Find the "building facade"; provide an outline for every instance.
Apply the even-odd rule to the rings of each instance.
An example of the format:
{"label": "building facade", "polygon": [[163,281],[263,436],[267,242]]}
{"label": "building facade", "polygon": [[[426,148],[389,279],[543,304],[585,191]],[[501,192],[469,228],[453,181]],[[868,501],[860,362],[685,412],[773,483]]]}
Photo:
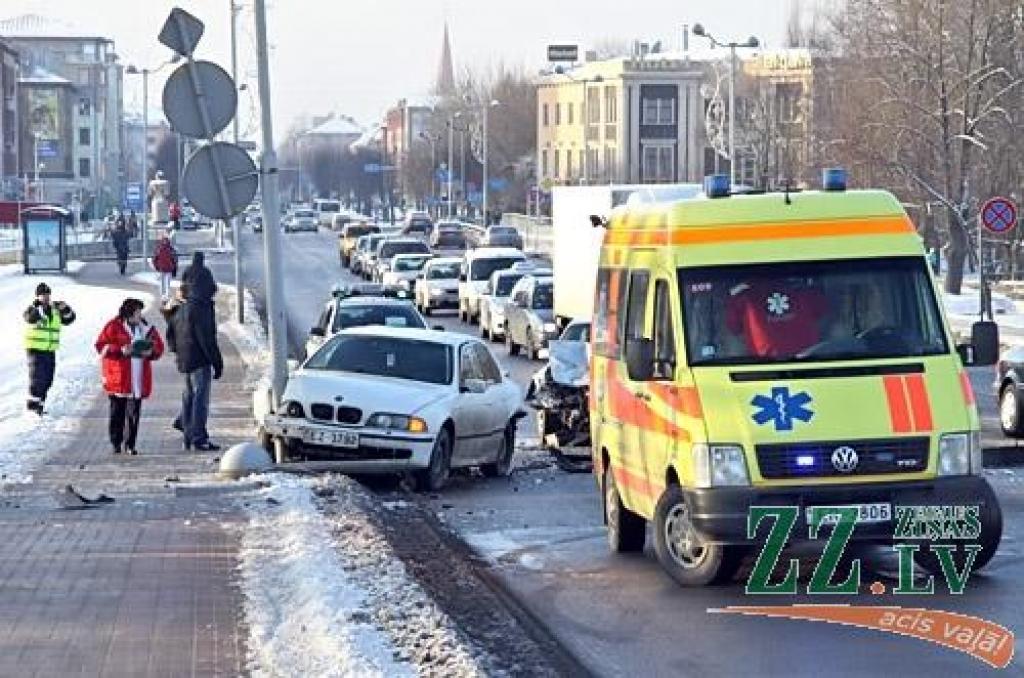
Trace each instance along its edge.
{"label": "building facade", "polygon": [[702,165],[702,118],[700,88],[703,75],[702,65],[685,57],[639,56],[585,63],[565,72],[544,76],[539,84],[538,95],[536,172],[541,184],[660,183],[699,181]]}
{"label": "building facade", "polygon": [[21,187],[18,178],[18,161],[19,155],[18,132],[18,96],[19,58],[17,52],[0,38],[0,199],[16,199]]}
{"label": "building facade", "polygon": [[22,86],[19,131],[19,174],[28,182],[38,171],[46,200],[67,205],[78,201],[91,216],[100,216],[121,203],[125,171],[123,148],[123,70],[110,39],[80,31],[59,22],[32,14],[0,22],[0,36],[18,52],[21,64]]}
{"label": "building facade", "polygon": [[156,161],[157,151],[166,137],[173,133],[160,111],[150,111],[148,118],[148,127],[144,126],[143,116],[139,113],[129,113],[125,115],[124,130],[124,153],[125,157],[124,170],[124,183],[141,183],[144,187],[149,183],[143,179],[143,169],[142,162],[144,153],[148,159],[147,166],[151,177],[156,172]]}

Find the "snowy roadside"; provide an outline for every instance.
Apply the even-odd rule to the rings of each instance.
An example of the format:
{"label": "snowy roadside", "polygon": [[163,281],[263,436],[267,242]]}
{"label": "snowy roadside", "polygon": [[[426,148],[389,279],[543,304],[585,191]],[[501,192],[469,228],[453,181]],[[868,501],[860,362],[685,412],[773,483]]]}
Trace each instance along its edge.
{"label": "snowy roadside", "polygon": [[[0,482],[31,482],[33,470],[46,461],[52,453],[72,444],[79,429],[79,419],[87,413],[100,391],[99,365],[93,345],[104,323],[115,315],[126,294],[124,290],[83,285],[68,277],[56,275],[23,275],[21,265],[0,266],[0,316],[8,322],[9,331],[0,334],[0,372],[7,377],[0,384]],[[53,288],[53,299],[66,301],[76,312],[77,320],[62,330],[55,379],[46,404],[47,414],[42,418],[25,413],[28,379],[24,346],[23,310],[33,301],[36,284],[45,281]]]}

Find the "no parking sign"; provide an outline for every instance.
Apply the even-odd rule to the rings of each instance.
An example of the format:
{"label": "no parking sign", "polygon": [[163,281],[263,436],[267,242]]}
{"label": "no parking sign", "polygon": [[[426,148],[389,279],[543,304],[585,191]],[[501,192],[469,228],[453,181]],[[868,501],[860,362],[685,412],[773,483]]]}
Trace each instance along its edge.
{"label": "no parking sign", "polygon": [[994,197],[985,202],[980,213],[981,224],[989,231],[995,233],[1005,233],[1013,229],[1017,222],[1017,207],[1013,201],[1004,197]]}

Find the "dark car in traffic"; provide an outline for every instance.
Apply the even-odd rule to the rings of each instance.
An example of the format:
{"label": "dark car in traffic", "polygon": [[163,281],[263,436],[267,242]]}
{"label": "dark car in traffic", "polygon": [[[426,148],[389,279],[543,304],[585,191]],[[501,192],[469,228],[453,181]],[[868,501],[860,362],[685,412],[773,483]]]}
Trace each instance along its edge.
{"label": "dark car in traffic", "polygon": [[995,386],[998,400],[1000,425],[1004,434],[1014,438],[1024,438],[1024,346],[1014,346],[1004,351],[996,365]]}

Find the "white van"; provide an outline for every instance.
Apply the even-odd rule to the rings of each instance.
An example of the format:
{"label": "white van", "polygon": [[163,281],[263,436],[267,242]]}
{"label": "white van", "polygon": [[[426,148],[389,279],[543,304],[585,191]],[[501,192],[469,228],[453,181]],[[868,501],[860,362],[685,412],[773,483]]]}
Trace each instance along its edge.
{"label": "white van", "polygon": [[328,228],[332,227],[333,217],[341,211],[341,204],[339,200],[325,199],[316,199],[313,205],[313,209],[317,214],[318,224]]}
{"label": "white van", "polygon": [[459,278],[459,320],[470,323],[477,322],[480,312],[480,300],[486,289],[491,276],[496,271],[507,269],[520,262],[526,261],[526,256],[522,251],[512,248],[480,248],[466,252]]}

